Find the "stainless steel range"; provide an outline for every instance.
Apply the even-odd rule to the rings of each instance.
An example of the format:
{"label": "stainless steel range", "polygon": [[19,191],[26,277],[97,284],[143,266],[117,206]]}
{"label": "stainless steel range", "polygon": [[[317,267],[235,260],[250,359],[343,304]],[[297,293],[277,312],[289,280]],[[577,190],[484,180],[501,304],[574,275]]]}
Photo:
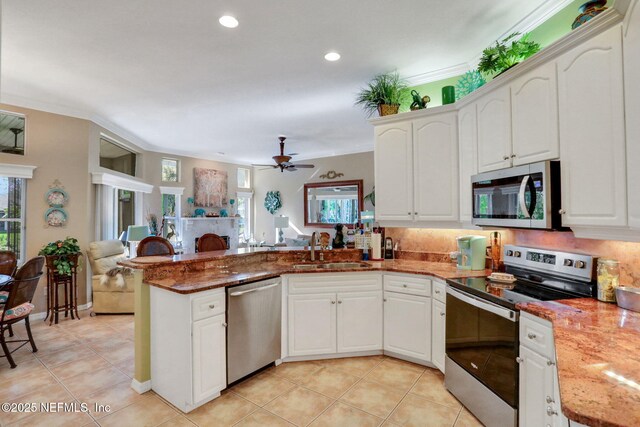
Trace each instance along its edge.
{"label": "stainless steel range", "polygon": [[516,280],[512,283],[503,283],[492,281],[487,278],[448,279],[447,299],[445,385],[484,425],[504,427],[517,425],[518,393],[518,365],[516,359],[519,353],[519,314],[515,304],[522,302],[557,300],[595,296],[594,269],[596,258],[586,255],[509,245],[504,246],[504,260],[507,273],[513,274]]}

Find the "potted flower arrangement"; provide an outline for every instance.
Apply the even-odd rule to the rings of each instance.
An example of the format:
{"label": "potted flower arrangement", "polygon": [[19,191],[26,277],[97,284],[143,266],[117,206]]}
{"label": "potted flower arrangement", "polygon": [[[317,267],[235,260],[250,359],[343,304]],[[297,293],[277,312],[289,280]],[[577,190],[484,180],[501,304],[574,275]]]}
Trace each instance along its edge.
{"label": "potted flower arrangement", "polygon": [[397,114],[401,103],[402,103],[407,95],[408,90],[408,86],[405,80],[400,77],[396,70],[393,72],[380,74],[375,76],[357,95],[355,103],[363,108],[369,117],[376,111],[382,116],[393,114]]}
{"label": "potted flower arrangement", "polygon": [[529,33],[524,34],[519,38],[520,33],[513,33],[501,41],[496,41],[495,44],[485,49],[478,65],[478,71],[488,76],[495,75],[496,77],[536,53],[541,49],[538,43],[529,40]]}
{"label": "potted flower arrangement", "polygon": [[46,244],[39,252],[39,255],[45,256],[48,269],[55,269],[56,275],[71,276],[74,270],[78,268],[81,254],[77,239],[68,236],[65,240],[60,240]]}

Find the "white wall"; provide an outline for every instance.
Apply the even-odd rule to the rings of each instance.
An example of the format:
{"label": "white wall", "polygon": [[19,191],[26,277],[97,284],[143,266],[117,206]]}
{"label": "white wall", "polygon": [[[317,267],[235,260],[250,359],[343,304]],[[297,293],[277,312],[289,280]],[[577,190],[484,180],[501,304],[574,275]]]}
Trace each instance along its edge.
{"label": "white wall", "polygon": [[[254,168],[253,186],[255,191],[254,202],[254,234],[257,241],[262,240],[263,232],[268,244],[275,241],[275,229],[273,225],[273,216],[264,207],[264,199],[268,191],[280,191],[283,207],[276,212],[276,216],[282,215],[290,217],[290,227],[284,230],[285,237],[294,237],[298,234],[309,234],[314,231],[329,231],[333,234],[333,229],[324,229],[304,228],[303,188],[305,183],[316,182],[327,182],[343,180],[363,179],[363,195],[370,193],[374,185],[374,175],[373,152],[362,153],[307,160],[299,162],[315,164],[315,169],[300,169],[294,172],[281,172],[275,169],[271,170],[260,170],[260,168]],[[345,175],[334,180],[322,179],[318,176],[327,173],[330,169]],[[371,205],[365,202],[365,209],[372,209]]]}

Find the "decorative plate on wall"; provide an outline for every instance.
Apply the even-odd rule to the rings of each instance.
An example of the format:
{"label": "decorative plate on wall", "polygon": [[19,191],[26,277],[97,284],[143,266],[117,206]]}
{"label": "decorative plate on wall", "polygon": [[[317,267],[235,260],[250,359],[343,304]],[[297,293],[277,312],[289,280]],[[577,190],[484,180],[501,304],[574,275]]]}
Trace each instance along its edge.
{"label": "decorative plate on wall", "polygon": [[50,207],[62,207],[67,204],[69,199],[68,195],[64,189],[58,188],[51,188],[46,194],[46,201]]}
{"label": "decorative plate on wall", "polygon": [[45,214],[45,220],[48,225],[54,227],[61,227],[66,225],[67,219],[67,214],[65,210],[61,208],[57,207],[52,207],[47,210]]}
{"label": "decorative plate on wall", "polygon": [[282,204],[279,191],[268,191],[265,198],[264,205],[267,210],[272,214],[275,214],[276,211],[282,207]]}

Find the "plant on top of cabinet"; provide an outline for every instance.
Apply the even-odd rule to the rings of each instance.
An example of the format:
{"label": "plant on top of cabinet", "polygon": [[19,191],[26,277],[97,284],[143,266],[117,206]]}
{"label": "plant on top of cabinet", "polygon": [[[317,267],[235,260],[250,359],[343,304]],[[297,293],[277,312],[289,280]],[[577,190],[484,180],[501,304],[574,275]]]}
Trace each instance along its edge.
{"label": "plant on top of cabinet", "polygon": [[529,40],[529,33],[524,34],[518,39],[519,33],[513,33],[501,41],[496,41],[494,45],[484,49],[483,54],[478,66],[478,71],[486,75],[495,75],[495,77],[533,55],[540,50],[540,44]]}
{"label": "plant on top of cabinet", "polygon": [[408,86],[405,80],[400,77],[397,71],[388,73],[378,74],[368,83],[366,88],[361,89],[356,98],[355,105],[361,105],[369,117],[376,111],[382,116],[394,114],[398,113],[399,107],[407,95]]}
{"label": "plant on top of cabinet", "polygon": [[478,89],[486,84],[486,80],[478,70],[474,70],[467,72],[460,78],[456,84],[455,88],[455,92],[456,100],[458,100]]}

